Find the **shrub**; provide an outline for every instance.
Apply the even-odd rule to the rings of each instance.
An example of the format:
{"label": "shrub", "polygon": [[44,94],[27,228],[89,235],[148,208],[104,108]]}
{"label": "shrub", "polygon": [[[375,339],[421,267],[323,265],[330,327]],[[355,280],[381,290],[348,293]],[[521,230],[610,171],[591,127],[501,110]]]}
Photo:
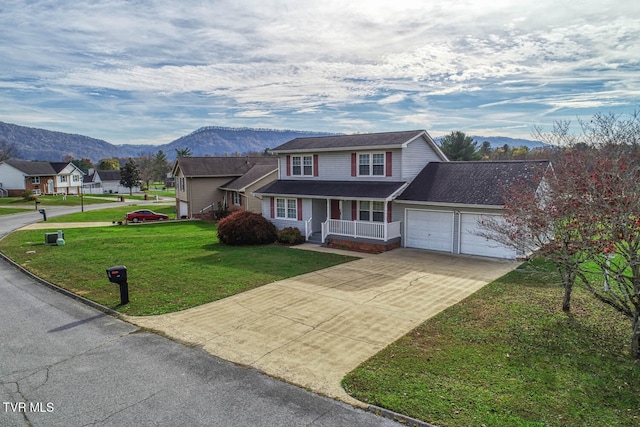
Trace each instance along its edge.
{"label": "shrub", "polygon": [[34,194],[32,190],[25,190],[22,195],[22,199],[25,201],[33,201],[37,200],[37,198]]}
{"label": "shrub", "polygon": [[276,226],[261,215],[248,211],[241,211],[232,214],[225,218],[219,221],[217,234],[220,242],[230,245],[245,245],[268,244],[275,242],[277,237]]}
{"label": "shrub", "polygon": [[301,233],[299,229],[294,227],[287,227],[277,232],[277,238],[278,242],[286,244],[292,244],[292,245],[304,243],[305,240]]}

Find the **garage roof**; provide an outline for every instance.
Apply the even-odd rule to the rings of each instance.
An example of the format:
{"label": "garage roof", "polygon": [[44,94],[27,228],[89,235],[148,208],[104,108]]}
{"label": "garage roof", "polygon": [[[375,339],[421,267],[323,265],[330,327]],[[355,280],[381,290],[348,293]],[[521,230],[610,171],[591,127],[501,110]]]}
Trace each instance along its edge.
{"label": "garage roof", "polygon": [[519,182],[529,182],[536,187],[549,164],[547,160],[539,161],[507,161],[447,162],[430,162],[416,177],[403,193],[399,196],[398,200],[425,202],[500,206],[504,204],[503,197],[503,189]]}

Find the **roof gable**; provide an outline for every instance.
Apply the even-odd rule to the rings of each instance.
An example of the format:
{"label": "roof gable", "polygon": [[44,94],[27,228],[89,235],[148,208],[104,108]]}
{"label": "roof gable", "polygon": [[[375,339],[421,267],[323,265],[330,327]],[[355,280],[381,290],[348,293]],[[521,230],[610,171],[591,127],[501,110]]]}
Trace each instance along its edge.
{"label": "roof gable", "polygon": [[253,166],[243,175],[219,187],[220,189],[234,191],[244,191],[249,186],[264,178],[270,174],[277,171],[277,164],[259,164]]}
{"label": "roof gable", "polygon": [[302,138],[297,138],[283,144],[271,150],[276,153],[315,151],[334,151],[348,149],[400,148],[417,138],[424,135],[431,140],[425,130],[415,130],[411,131],[393,132],[347,135],[329,136]]}
{"label": "roof gable", "polygon": [[421,171],[403,193],[399,196],[398,200],[451,204],[503,206],[503,189],[522,181],[537,186],[550,162],[545,160],[540,161],[511,161],[493,162],[489,161],[467,162],[431,162]]}

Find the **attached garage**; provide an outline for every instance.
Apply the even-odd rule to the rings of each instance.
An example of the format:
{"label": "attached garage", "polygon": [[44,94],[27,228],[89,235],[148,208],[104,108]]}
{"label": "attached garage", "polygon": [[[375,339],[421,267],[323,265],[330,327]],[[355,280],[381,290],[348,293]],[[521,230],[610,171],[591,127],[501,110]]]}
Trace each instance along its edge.
{"label": "attached garage", "polygon": [[[489,215],[462,213],[460,216],[460,253],[465,254],[501,258],[512,259],[516,258],[516,253],[515,249],[503,245],[497,242],[478,235],[476,234],[480,229],[480,223],[483,217],[487,217]],[[493,217],[499,217],[496,215],[491,215]]]}
{"label": "attached garage", "polygon": [[439,251],[449,252],[453,252],[454,230],[454,217],[453,212],[448,212],[406,209],[406,224],[405,233],[406,239],[405,246],[409,247]]}

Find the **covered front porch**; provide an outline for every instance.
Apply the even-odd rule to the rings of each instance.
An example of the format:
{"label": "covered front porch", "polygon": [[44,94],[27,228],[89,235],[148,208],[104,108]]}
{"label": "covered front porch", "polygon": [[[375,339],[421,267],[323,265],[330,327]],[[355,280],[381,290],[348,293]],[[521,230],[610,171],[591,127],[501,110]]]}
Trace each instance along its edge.
{"label": "covered front porch", "polygon": [[367,181],[346,182],[341,181],[277,180],[256,193],[263,196],[263,215],[269,218],[278,228],[297,227],[308,241],[362,251],[362,247],[374,246],[373,252],[380,252],[389,249],[389,245],[399,246],[402,227],[400,221],[393,221],[392,201],[407,184],[403,182]]}
{"label": "covered front porch", "polygon": [[350,241],[361,240],[365,241],[386,242],[401,238],[401,221],[392,221],[391,206],[391,201],[324,199],[311,199],[312,209],[312,216],[305,221],[305,236],[308,240],[313,236],[320,239],[320,243],[325,244],[346,238]]}

